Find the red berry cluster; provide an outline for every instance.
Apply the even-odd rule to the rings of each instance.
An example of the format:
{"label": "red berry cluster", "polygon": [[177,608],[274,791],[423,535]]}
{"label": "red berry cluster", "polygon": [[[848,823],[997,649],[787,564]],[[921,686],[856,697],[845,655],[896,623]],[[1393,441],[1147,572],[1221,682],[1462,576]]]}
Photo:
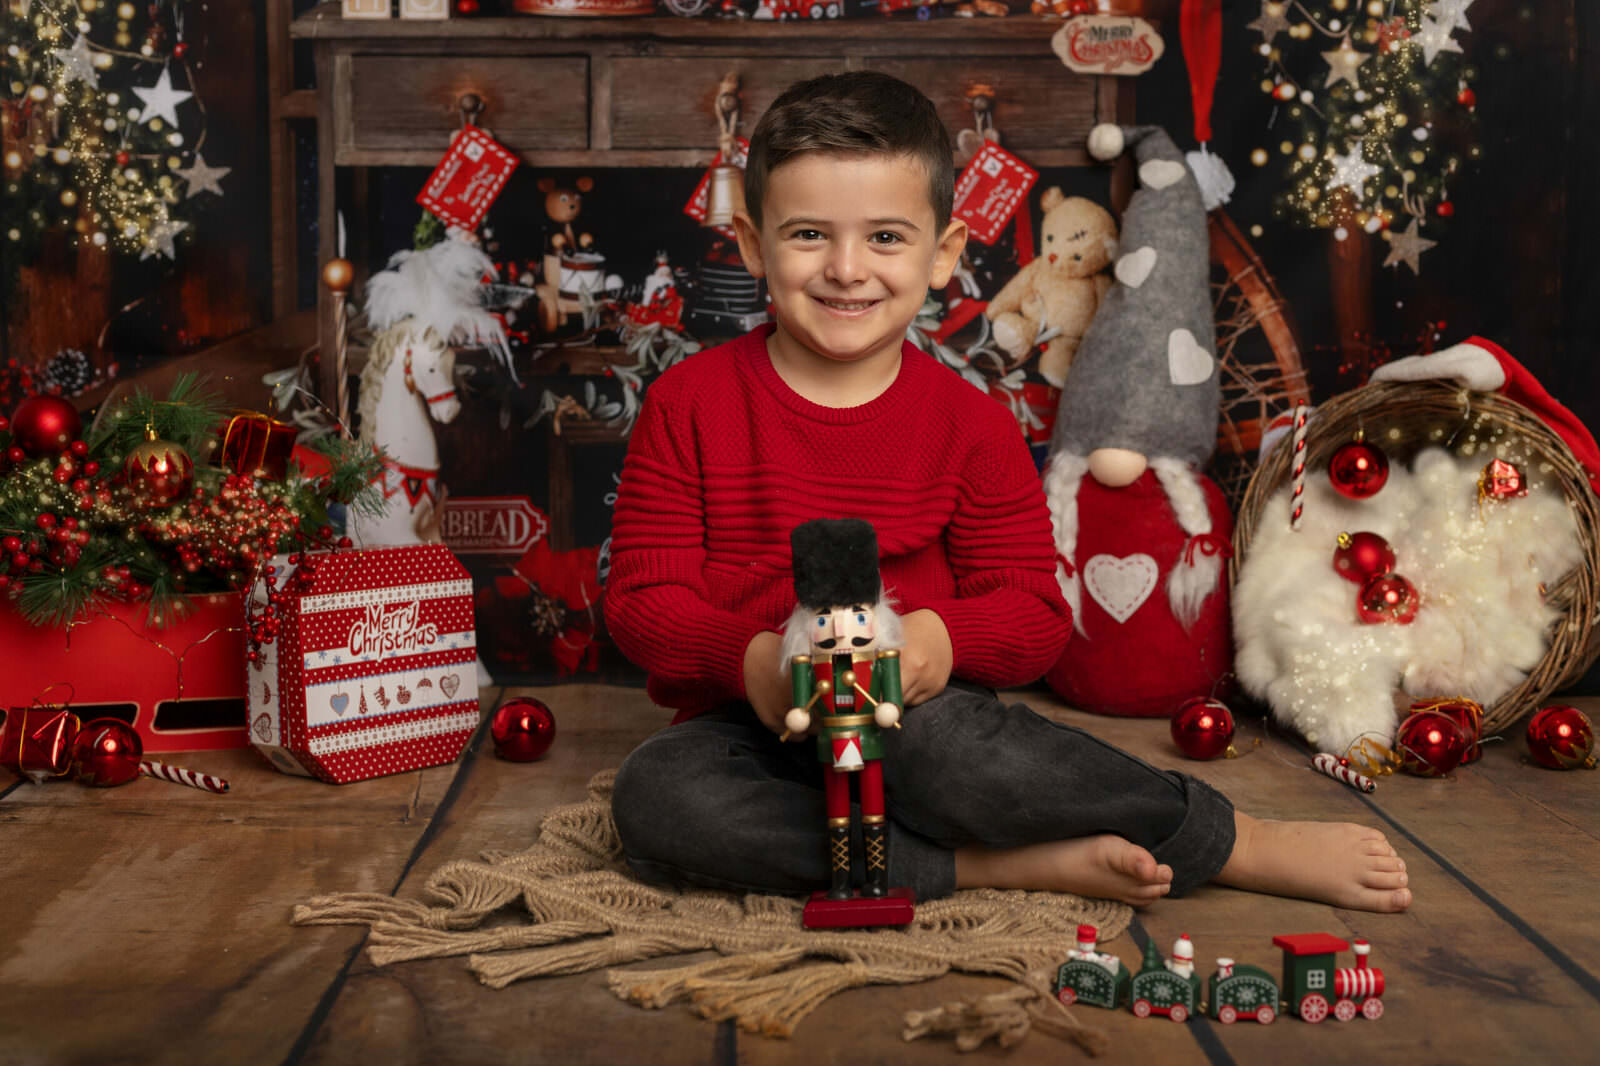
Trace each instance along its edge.
{"label": "red berry cluster", "polygon": [[203,485],[196,485],[190,497],[177,509],[177,515],[161,511],[144,518],[135,529],[152,543],[167,547],[178,559],[176,587],[184,587],[184,577],[205,570],[224,576],[230,587],[243,588],[256,565],[273,554],[281,540],[297,530],[300,518],[282,498],[265,498],[256,491],[255,479],[237,474],[226,477],[217,491],[211,492]]}
{"label": "red berry cluster", "polygon": [[[265,603],[258,592],[249,598],[246,607],[247,662],[258,666],[264,659],[263,646],[273,644],[279,632],[281,604],[291,595],[302,592],[312,585],[319,565],[329,554],[304,551],[289,554],[286,561],[295,568],[287,579],[279,583],[277,566],[269,564],[262,569],[260,583],[265,590]],[[332,539],[332,528],[324,526],[318,532],[318,538],[325,542]],[[354,545],[349,537],[341,537],[336,541],[339,549],[349,549]]]}

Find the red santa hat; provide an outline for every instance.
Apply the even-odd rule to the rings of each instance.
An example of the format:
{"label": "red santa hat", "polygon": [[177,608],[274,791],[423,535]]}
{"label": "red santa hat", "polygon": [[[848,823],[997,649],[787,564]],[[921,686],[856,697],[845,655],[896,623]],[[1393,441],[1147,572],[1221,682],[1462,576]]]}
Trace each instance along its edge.
{"label": "red santa hat", "polygon": [[1571,411],[1550,395],[1535,377],[1497,343],[1474,335],[1464,342],[1431,354],[1406,357],[1384,365],[1373,372],[1372,379],[1386,381],[1453,380],[1471,390],[1497,393],[1527,408],[1561,438],[1584,469],[1593,490],[1600,494],[1600,448],[1591,432]]}

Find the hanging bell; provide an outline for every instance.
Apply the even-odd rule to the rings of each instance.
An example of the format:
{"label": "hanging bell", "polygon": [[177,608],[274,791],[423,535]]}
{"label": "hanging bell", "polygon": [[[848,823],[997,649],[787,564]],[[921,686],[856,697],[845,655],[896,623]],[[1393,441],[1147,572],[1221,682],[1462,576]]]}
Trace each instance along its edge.
{"label": "hanging bell", "polygon": [[720,164],[712,168],[704,226],[731,226],[735,213],[745,210],[743,180],[745,175],[740,167],[727,164]]}

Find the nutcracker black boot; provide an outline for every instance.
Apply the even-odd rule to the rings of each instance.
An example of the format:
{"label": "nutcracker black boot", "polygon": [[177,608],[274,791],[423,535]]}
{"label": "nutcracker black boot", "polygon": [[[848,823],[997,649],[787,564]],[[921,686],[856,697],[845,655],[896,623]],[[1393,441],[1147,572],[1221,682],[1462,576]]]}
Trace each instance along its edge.
{"label": "nutcracker black boot", "polygon": [[829,847],[831,867],[831,887],[828,895],[829,899],[843,900],[851,898],[850,871],[850,830],[848,824],[841,826],[829,826]]}
{"label": "nutcracker black boot", "polygon": [[870,897],[882,897],[886,895],[888,886],[887,863],[886,826],[882,820],[863,825],[863,839],[866,862],[866,877],[862,895]]}

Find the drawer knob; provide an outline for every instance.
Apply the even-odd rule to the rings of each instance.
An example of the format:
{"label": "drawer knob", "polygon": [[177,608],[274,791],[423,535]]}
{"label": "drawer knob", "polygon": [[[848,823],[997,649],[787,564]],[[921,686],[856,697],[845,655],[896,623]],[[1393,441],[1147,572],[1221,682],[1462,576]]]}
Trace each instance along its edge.
{"label": "drawer knob", "polygon": [[469,92],[462,94],[458,99],[457,104],[463,125],[475,124],[485,105],[482,99],[477,93]]}

